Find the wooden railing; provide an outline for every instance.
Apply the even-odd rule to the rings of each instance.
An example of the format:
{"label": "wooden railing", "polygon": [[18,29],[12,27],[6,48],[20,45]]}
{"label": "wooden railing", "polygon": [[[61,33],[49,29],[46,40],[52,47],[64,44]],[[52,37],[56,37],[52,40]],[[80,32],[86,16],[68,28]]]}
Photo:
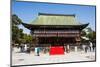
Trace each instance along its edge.
{"label": "wooden railing", "polygon": [[56,34],[58,33],[47,33],[49,34],[45,33],[35,33],[37,34],[33,34],[33,36],[40,37],[79,37],[79,34],[72,34],[60,33]]}
{"label": "wooden railing", "polygon": [[41,31],[37,30],[38,31],[34,31],[34,33],[79,33],[79,31],[77,30],[57,30],[47,31],[43,30],[45,31]]}

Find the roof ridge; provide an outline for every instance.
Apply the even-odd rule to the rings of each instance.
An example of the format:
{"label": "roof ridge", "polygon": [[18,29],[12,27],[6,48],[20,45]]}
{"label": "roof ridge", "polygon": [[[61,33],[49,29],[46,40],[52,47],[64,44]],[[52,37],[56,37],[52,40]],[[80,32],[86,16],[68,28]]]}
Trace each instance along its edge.
{"label": "roof ridge", "polygon": [[75,14],[60,14],[48,13],[38,13],[38,15],[46,15],[50,16],[48,15],[57,16],[74,16],[75,18]]}

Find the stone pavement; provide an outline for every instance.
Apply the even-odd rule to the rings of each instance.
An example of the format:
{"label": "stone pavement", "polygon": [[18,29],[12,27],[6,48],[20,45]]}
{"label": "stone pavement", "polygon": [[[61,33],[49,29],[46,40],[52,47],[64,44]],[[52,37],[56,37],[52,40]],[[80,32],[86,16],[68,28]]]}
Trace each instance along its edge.
{"label": "stone pavement", "polygon": [[24,65],[35,64],[39,64],[52,63],[68,62],[73,62],[86,61],[95,61],[95,52],[90,52],[86,53],[82,52],[71,52],[64,55],[53,55],[45,54],[41,53],[40,56],[35,56],[34,53],[29,54],[27,53],[21,53],[20,54],[19,49],[14,49],[14,51],[12,53],[12,63],[13,67],[15,65]]}

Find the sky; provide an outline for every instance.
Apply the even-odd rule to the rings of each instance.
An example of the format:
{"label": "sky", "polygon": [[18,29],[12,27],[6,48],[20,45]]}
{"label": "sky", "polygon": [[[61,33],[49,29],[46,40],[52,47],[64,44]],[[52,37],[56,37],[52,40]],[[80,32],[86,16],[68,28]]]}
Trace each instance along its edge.
{"label": "sky", "polygon": [[[58,14],[75,14],[76,16],[77,21],[79,21],[81,23],[86,24],[84,23],[89,23],[89,26],[87,27],[91,27],[94,31],[95,29],[95,22],[96,24],[95,19],[96,21],[95,16],[96,11],[95,8],[96,10],[95,6],[81,5],[66,4],[60,4],[48,3],[34,2],[25,2],[12,0],[12,7],[11,11],[12,9],[12,14],[16,14],[24,23],[29,23],[34,20],[38,17],[38,13],[43,13]],[[19,27],[23,29],[23,32],[29,34],[30,32],[30,30],[26,29],[24,26],[20,25]]]}

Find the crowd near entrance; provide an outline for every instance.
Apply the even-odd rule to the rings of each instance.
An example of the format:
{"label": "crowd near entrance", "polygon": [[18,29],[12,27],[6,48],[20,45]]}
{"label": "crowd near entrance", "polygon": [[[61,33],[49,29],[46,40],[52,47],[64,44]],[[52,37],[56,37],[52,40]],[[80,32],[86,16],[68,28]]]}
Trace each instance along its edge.
{"label": "crowd near entrance", "polygon": [[[14,48],[18,48],[20,51],[18,52],[25,53],[30,53],[28,54],[32,53],[36,56],[40,56],[42,54],[57,55],[64,55],[71,52],[82,52],[86,53],[91,52],[95,52],[96,48],[95,43],[93,43],[89,41],[88,43],[84,43],[78,46],[74,44],[66,44],[62,45],[58,46],[60,45],[52,46],[51,48],[50,44],[44,44],[46,45],[50,45],[48,46],[44,47],[46,46],[42,47],[41,46],[39,47],[38,45],[34,47],[30,46],[30,44],[21,44],[19,47],[18,45],[14,46],[13,45],[13,50],[14,52]],[[43,45],[42,43],[41,45]],[[73,47],[73,45],[74,45],[74,46]]]}

